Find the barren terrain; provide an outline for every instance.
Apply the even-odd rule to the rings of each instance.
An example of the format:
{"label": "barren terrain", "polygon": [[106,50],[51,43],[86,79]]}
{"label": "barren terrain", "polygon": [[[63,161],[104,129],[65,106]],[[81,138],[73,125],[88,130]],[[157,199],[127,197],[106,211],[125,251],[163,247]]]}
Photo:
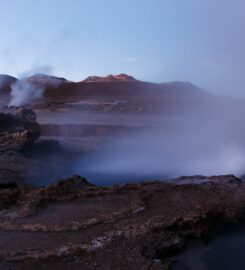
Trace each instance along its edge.
{"label": "barren terrain", "polygon": [[1,189],[1,193],[0,256],[0,269],[7,269],[113,269],[168,269],[175,257],[183,251],[189,239],[202,237],[206,235],[218,224],[225,222],[234,222],[243,213],[245,204],[245,186],[241,181],[233,176],[223,176],[206,178],[201,176],[189,177],[164,182],[156,181],[145,183],[107,187],[92,186],[83,179],[76,176],[44,188]]}
{"label": "barren terrain", "polygon": [[[148,182],[141,182],[139,176],[151,176],[159,153],[161,158],[162,150],[158,151],[159,144],[166,141],[172,143],[177,152],[179,147],[178,142],[185,138],[192,145],[184,145],[182,155],[187,158],[196,152],[200,155],[207,154],[208,160],[221,148],[230,141],[238,143],[239,149],[243,149],[245,132],[240,117],[245,111],[244,101],[212,95],[188,83],[177,82],[161,84],[156,84],[138,81],[129,76],[123,74],[102,78],[93,76],[76,83],[61,78],[36,76],[25,79],[34,87],[43,87],[43,96],[20,109],[16,106],[8,107],[12,83],[17,83],[15,78],[7,77],[1,90],[0,159],[0,270],[59,269],[171,269],[171,265],[180,253],[184,251],[189,240],[205,237],[219,224],[236,222],[239,217],[243,215],[245,204],[245,187],[243,181],[232,175],[210,176],[190,176],[169,180],[163,177],[151,177]],[[108,174],[101,175],[102,180],[93,185],[96,181],[92,178],[87,180],[77,175],[70,177],[74,172],[73,167],[78,160],[88,160],[90,156],[106,152],[104,145],[127,138],[115,156],[120,158],[126,153],[126,164],[130,165],[142,157],[148,157],[151,162],[140,166],[140,171],[133,171],[136,183],[115,185],[119,180],[110,181]],[[161,169],[169,161],[172,169],[171,158],[174,152],[170,146],[170,151],[165,153],[166,159],[158,161]],[[131,151],[139,143],[139,155],[135,157]],[[109,153],[108,165],[113,164],[115,158]],[[84,162],[82,166],[86,169],[88,164]],[[228,158],[234,154],[229,150]],[[106,158],[102,156],[102,161],[106,163]],[[212,143],[206,138],[212,138]],[[189,163],[194,166],[194,160]]]}

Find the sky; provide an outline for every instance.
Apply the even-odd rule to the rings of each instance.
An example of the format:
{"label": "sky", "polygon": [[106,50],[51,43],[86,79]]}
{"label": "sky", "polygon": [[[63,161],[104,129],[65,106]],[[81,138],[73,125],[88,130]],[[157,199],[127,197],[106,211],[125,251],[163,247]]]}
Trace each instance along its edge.
{"label": "sky", "polygon": [[21,77],[34,73],[44,73],[64,77],[70,80],[79,81],[91,75],[103,75],[125,73],[131,75],[141,80],[156,82],[177,81],[188,81],[214,93],[245,98],[245,33],[244,29],[245,21],[245,0],[240,0],[0,0],[0,73]]}

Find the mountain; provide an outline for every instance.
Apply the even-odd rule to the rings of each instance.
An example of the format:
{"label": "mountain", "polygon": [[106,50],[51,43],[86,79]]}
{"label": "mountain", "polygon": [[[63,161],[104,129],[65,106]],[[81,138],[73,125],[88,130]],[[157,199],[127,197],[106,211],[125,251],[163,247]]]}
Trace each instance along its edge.
{"label": "mountain", "polygon": [[0,87],[4,87],[8,86],[13,83],[17,80],[16,78],[8,75],[2,74],[0,74]]}
{"label": "mountain", "polygon": [[5,100],[7,100],[11,90],[11,85],[15,83],[17,80],[16,78],[8,75],[2,74],[0,74],[0,97],[2,98],[2,102],[1,101],[0,99],[0,105],[3,102],[5,103]]}
{"label": "mountain", "polygon": [[[0,86],[0,93],[5,93],[5,99],[8,101],[0,100],[2,104],[8,104],[10,99],[11,84],[24,81],[29,83],[28,88],[32,101],[30,105],[30,98],[26,103],[35,109],[44,110],[71,110],[104,112],[104,111],[127,112],[185,112],[195,108],[206,110],[211,107],[219,108],[221,102],[223,107],[236,104],[237,107],[245,107],[243,100],[222,97],[214,95],[188,82],[179,82],[177,81],[165,83],[154,83],[141,81],[136,79],[129,75],[124,74],[114,75],[110,75],[103,77],[91,76],[79,82],[74,82],[58,77],[42,74],[35,74],[25,78],[19,79],[6,75],[0,75],[0,79],[2,83]],[[25,87],[20,88],[25,90]],[[40,95],[40,88],[42,94]]]}
{"label": "mountain", "polygon": [[43,74],[37,73],[39,74],[35,74],[25,78],[23,79],[26,80],[30,82],[39,84],[44,85],[50,85],[55,84],[55,85],[66,82],[68,81],[64,78],[57,77],[49,75]]}
{"label": "mountain", "polygon": [[133,77],[126,74],[120,74],[118,75],[109,75],[104,77],[94,76],[90,76],[81,82],[87,83],[102,82],[135,82],[137,82],[137,80]]}
{"label": "mountain", "polygon": [[133,112],[146,111],[179,111],[200,103],[205,99],[209,99],[213,95],[188,82],[153,83],[141,81],[136,79],[131,76],[124,74],[120,74],[118,75],[109,75],[105,77],[91,76],[84,80],[79,82],[64,81],[57,85],[48,85],[45,89],[42,101],[38,108],[58,109],[70,109],[91,111],[129,111]]}

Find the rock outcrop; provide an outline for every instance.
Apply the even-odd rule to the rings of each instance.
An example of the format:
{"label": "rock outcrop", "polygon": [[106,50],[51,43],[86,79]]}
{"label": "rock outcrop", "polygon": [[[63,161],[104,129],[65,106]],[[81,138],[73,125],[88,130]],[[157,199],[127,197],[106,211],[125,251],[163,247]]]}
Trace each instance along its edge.
{"label": "rock outcrop", "polygon": [[36,119],[36,115],[32,110],[26,109],[19,109],[15,115],[10,114],[0,113],[0,188],[10,185],[23,185],[31,182],[33,184],[43,183],[44,179],[52,179],[54,180],[64,174],[64,170],[67,170],[67,165],[71,161],[63,154],[62,149],[58,142],[53,140],[43,140],[39,139],[41,133],[41,129]]}
{"label": "rock outcrop", "polygon": [[91,185],[83,178],[75,176],[44,188],[0,189],[0,233],[1,237],[0,246],[0,269],[24,270],[39,269],[72,269],[76,270],[85,269],[168,269],[176,255],[183,251],[189,239],[207,235],[214,226],[223,222],[234,222],[245,210],[245,184],[231,174],[227,176],[209,177],[194,176],[163,182],[159,181],[108,187],[99,187]]}
{"label": "rock outcrop", "polygon": [[16,152],[22,149],[26,144],[31,143],[39,138],[41,133],[41,129],[39,124],[37,123],[35,114],[32,110],[20,108],[15,115],[0,113],[0,153]]}

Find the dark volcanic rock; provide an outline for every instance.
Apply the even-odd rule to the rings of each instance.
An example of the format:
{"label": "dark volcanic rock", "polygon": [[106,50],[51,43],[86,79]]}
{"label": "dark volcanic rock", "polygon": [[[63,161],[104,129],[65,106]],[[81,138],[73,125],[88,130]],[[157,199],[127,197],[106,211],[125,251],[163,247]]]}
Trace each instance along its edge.
{"label": "dark volcanic rock", "polygon": [[21,183],[22,181],[22,180],[18,174],[14,171],[10,169],[2,168],[0,168],[0,189],[7,188],[17,188],[16,182]]}
{"label": "dark volcanic rock", "polygon": [[69,194],[76,194],[77,191],[81,191],[79,190],[89,186],[93,186],[93,185],[89,183],[86,179],[80,176],[76,175],[73,176],[68,178],[64,180],[61,180],[49,186],[48,191],[51,195],[51,193],[55,195],[57,197],[67,196]]}
{"label": "dark volcanic rock", "polygon": [[10,114],[0,113],[0,132],[13,132],[15,129],[17,124],[17,120],[14,115]]}
{"label": "dark volcanic rock", "polygon": [[[1,190],[0,202],[2,209],[0,213],[0,232],[1,236],[0,247],[0,269],[23,269],[27,270],[36,269],[104,269],[167,269],[174,257],[185,248],[189,238],[206,236],[214,226],[223,222],[234,222],[245,210],[245,184],[235,177],[230,175],[209,178],[198,176],[165,182],[152,182],[110,187],[98,187],[90,185],[85,179],[77,176],[67,179],[45,188],[20,188],[16,190]],[[202,184],[198,180],[203,180]]]}
{"label": "dark volcanic rock", "polygon": [[0,184],[12,183],[16,183],[17,185],[21,185],[25,183],[42,184],[44,179],[50,179],[54,180],[68,172],[67,171],[67,167],[71,160],[65,156],[59,143],[53,140],[38,140],[40,136],[41,132],[40,126],[36,120],[36,114],[31,110],[25,109],[21,109],[17,111],[16,115],[6,114],[0,114]]}
{"label": "dark volcanic rock", "polygon": [[37,123],[36,118],[37,118],[35,112],[29,109],[25,109],[21,108],[17,111],[16,116],[17,120],[20,126],[21,126],[26,130],[28,131],[32,140],[38,140],[41,134],[41,128],[39,124]]}
{"label": "dark volcanic rock", "polygon": [[31,110],[25,109],[19,109],[15,115],[0,113],[0,153],[6,153],[10,151],[18,151],[22,149],[26,144],[31,143],[36,140],[40,137],[41,131],[40,125],[36,121],[36,117],[35,113]]}

